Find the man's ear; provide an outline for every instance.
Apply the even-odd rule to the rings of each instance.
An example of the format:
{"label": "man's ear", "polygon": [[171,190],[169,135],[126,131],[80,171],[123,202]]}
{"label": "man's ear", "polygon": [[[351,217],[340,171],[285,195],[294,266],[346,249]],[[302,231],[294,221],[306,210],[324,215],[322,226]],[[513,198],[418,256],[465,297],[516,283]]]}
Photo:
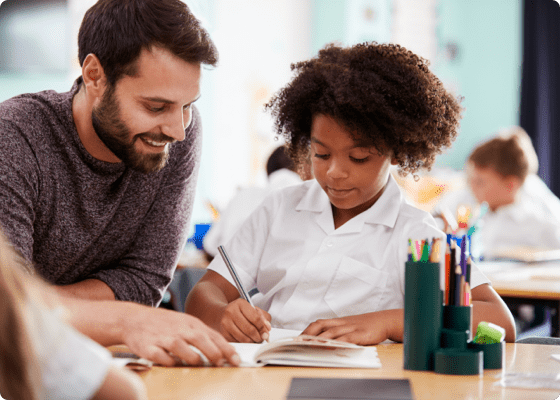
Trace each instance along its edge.
{"label": "man's ear", "polygon": [[86,56],[82,66],[82,77],[86,92],[95,97],[101,97],[104,92],[107,82],[104,70],[97,56],[91,53]]}

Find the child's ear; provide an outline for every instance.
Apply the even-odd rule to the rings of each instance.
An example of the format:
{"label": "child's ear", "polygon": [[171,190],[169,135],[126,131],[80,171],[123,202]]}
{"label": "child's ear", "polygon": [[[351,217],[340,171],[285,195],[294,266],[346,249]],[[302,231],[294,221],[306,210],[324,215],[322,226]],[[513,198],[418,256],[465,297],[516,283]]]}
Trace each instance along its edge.
{"label": "child's ear", "polygon": [[391,160],[391,165],[398,165],[398,161],[394,156]]}
{"label": "child's ear", "polygon": [[506,185],[508,192],[515,194],[519,190],[522,185],[521,179],[516,176],[511,175],[511,176],[506,177]]}

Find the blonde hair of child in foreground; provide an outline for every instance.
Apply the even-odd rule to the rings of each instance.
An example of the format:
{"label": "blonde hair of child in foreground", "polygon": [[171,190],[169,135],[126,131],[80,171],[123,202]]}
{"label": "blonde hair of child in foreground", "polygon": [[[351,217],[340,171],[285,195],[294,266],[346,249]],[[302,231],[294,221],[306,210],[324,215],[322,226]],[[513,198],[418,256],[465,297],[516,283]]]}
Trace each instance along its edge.
{"label": "blonde hair of child in foreground", "polygon": [[[24,260],[15,252],[3,234],[0,231],[0,303],[2,324],[0,326],[0,393],[6,400],[33,400],[43,398],[63,398],[54,394],[60,392],[50,387],[46,387],[42,374],[46,368],[46,364],[53,360],[45,360],[36,353],[36,343],[44,337],[44,332],[35,328],[47,326],[58,332],[65,321],[40,317],[46,314],[54,315],[61,310],[56,294],[50,286],[35,276],[29,275],[23,271]],[[97,390],[89,398],[97,400],[106,399],[147,399],[145,388],[141,380],[132,372],[108,364],[105,376]],[[62,326],[63,331],[71,335],[82,335],[69,326]],[[99,346],[101,351],[107,351],[92,341],[91,346]],[[76,358],[80,357],[78,349],[70,349],[76,352]],[[82,377],[76,376],[77,381],[79,385]]]}

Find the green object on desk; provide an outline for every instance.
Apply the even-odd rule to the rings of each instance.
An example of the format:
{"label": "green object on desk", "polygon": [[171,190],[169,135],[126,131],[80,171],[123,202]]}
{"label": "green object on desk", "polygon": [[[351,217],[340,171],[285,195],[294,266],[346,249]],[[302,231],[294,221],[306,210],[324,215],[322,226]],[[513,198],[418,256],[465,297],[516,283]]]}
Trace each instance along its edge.
{"label": "green object on desk", "polygon": [[474,338],[474,342],[480,344],[490,344],[499,343],[503,341],[505,337],[505,329],[497,325],[487,322],[483,321],[479,323],[477,328],[476,337]]}

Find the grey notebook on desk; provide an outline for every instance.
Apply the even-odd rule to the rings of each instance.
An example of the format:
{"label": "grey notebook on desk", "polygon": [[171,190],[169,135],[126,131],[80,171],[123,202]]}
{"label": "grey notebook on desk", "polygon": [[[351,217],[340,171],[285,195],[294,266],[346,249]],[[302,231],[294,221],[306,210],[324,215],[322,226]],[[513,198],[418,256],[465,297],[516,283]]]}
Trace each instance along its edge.
{"label": "grey notebook on desk", "polygon": [[363,379],[341,378],[293,378],[286,399],[289,400],[317,400],[319,399],[328,400],[414,400],[409,379]]}

